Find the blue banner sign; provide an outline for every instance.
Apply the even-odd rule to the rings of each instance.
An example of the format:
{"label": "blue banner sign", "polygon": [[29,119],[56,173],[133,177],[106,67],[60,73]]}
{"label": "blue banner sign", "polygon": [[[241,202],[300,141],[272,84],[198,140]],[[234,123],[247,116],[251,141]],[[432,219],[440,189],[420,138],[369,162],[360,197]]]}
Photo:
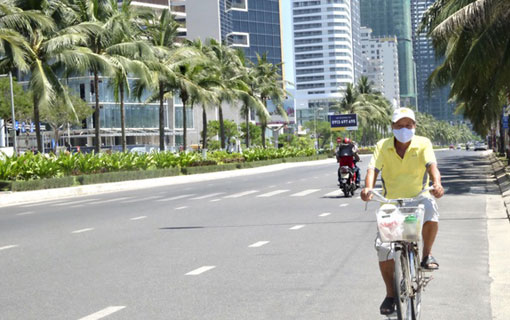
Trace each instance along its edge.
{"label": "blue banner sign", "polygon": [[502,118],[502,121],[503,129],[509,129],[509,117],[508,115],[504,115]]}
{"label": "blue banner sign", "polygon": [[339,115],[333,115],[329,116],[329,118],[331,126],[331,130],[334,131],[353,130],[357,130],[358,128],[358,119],[357,114],[343,114]]}

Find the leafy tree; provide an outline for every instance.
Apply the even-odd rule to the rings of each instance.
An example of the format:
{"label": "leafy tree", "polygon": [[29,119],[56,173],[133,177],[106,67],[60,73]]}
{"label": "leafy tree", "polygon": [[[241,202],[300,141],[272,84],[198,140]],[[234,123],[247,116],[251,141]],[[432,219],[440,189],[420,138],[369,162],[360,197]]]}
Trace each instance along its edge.
{"label": "leafy tree", "polygon": [[[230,144],[231,140],[239,137],[239,133],[237,124],[233,121],[229,120],[224,120],[224,127],[225,139],[226,139],[225,143],[226,145]],[[218,120],[208,121],[208,139],[211,139],[217,136],[219,136],[220,130],[220,123]]]}
{"label": "leafy tree", "polygon": [[[246,144],[247,149],[248,148],[250,147],[250,141],[252,143],[251,144],[257,146],[257,145],[261,146],[261,131],[260,127],[250,122],[248,122],[248,130],[246,130],[247,126],[246,127],[246,122],[241,124],[240,125],[240,138],[245,140],[245,144],[248,140],[248,144]],[[252,137],[249,141],[248,139],[248,135]]]}
{"label": "leafy tree", "polygon": [[319,121],[308,121],[304,123],[304,127],[314,134],[316,133],[318,138],[319,144],[318,148],[324,148],[325,144],[330,142],[332,135],[331,127],[330,122],[326,121],[321,121],[317,120]]}
{"label": "leafy tree", "polygon": [[[32,93],[29,91],[24,91],[21,85],[19,85],[13,78],[13,91],[14,95],[15,115],[16,119],[24,119],[26,120],[31,118],[33,114],[32,111]],[[2,78],[0,81],[0,118],[1,118],[7,121],[12,121],[11,105],[10,86],[10,82],[8,78]]]}
{"label": "leafy tree", "polygon": [[[94,110],[84,101],[74,94],[69,93],[68,97],[72,104],[73,105],[68,105],[68,100],[62,97],[58,97],[55,102],[51,107],[45,107],[41,109],[41,120],[46,123],[48,123],[53,130],[54,131],[55,141],[59,141],[60,131],[67,125],[81,125],[82,121],[91,115]],[[70,89],[66,88],[64,89],[67,91]]]}

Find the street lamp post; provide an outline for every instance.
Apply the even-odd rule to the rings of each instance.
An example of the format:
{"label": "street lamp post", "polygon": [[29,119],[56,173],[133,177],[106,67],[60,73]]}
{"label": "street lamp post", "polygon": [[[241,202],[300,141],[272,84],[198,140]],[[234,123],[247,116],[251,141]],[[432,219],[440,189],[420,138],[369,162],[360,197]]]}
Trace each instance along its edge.
{"label": "street lamp post", "polygon": [[316,140],[316,146],[317,152],[319,149],[319,137],[317,133],[317,115],[318,111],[320,111],[324,109],[321,107],[317,107],[313,110],[315,111],[314,114],[315,125],[314,128]]}

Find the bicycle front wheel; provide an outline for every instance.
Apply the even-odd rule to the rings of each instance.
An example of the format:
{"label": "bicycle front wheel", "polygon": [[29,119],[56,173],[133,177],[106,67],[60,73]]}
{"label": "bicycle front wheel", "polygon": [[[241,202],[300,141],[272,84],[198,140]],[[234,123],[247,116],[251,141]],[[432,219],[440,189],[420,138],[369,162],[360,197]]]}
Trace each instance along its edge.
{"label": "bicycle front wheel", "polygon": [[411,274],[412,284],[414,292],[412,299],[412,313],[413,317],[412,320],[420,320],[421,316],[421,306],[422,276],[423,278],[422,272],[420,269],[420,264],[419,253],[415,246],[415,248],[411,250],[410,254],[411,262]]}
{"label": "bicycle front wheel", "polygon": [[410,274],[410,266],[406,247],[401,248],[403,249],[395,251],[395,256],[394,263],[395,261],[394,276],[394,288],[396,300],[397,314],[398,320],[411,320],[413,316],[413,310],[412,292]]}

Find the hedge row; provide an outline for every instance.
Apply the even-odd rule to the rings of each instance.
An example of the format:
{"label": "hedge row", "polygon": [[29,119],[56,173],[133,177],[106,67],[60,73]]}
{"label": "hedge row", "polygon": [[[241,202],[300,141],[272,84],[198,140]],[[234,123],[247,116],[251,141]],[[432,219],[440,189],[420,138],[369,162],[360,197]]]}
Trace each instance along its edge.
{"label": "hedge row", "polygon": [[147,179],[174,176],[181,174],[187,175],[232,170],[248,168],[252,168],[274,164],[289,162],[296,162],[326,159],[328,155],[315,155],[317,156],[285,158],[239,163],[230,163],[219,165],[213,165],[176,168],[130,171],[110,172],[76,176],[68,176],[56,178],[42,179],[23,181],[0,181],[0,191],[25,191],[46,189],[67,187],[84,185],[125,181]]}

